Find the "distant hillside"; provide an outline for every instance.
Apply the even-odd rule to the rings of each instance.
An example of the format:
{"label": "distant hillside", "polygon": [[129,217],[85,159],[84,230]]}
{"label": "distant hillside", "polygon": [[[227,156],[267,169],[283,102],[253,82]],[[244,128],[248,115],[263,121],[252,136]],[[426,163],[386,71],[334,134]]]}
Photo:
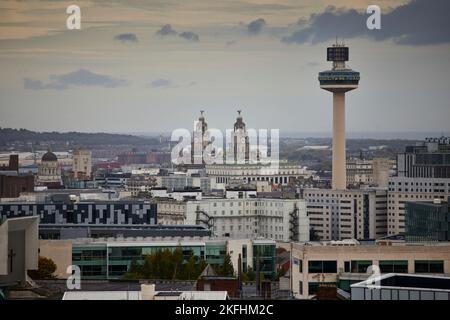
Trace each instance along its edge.
{"label": "distant hillside", "polygon": [[24,129],[0,128],[0,146],[4,146],[16,143],[28,143],[39,144],[47,142],[62,143],[67,143],[73,145],[93,146],[98,145],[133,145],[137,146],[142,145],[157,145],[160,141],[156,138],[146,137],[142,137],[131,135],[120,134],[100,133],[64,132],[66,133],[54,132],[36,132]]}

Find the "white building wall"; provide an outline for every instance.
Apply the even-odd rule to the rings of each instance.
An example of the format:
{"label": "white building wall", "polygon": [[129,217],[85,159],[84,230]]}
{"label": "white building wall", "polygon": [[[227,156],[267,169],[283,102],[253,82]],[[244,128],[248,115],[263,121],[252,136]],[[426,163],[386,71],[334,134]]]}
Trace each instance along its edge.
{"label": "white building wall", "polygon": [[[375,239],[386,235],[387,213],[387,191],[383,189],[366,189],[344,190],[318,189],[304,189],[303,192],[307,205],[307,211],[310,222],[310,226],[315,232],[319,239],[317,240],[329,240],[362,239],[367,238]],[[365,230],[368,226],[368,237]],[[367,197],[368,203],[364,202]],[[367,209],[363,206],[368,205]]]}
{"label": "white building wall", "polygon": [[306,213],[306,205],[304,200],[300,199],[264,199],[260,198],[252,199],[239,199],[205,198],[200,201],[187,201],[186,224],[190,224],[197,219],[197,208],[207,215],[201,214],[204,219],[208,214],[213,222],[213,230],[215,235],[220,236],[227,236],[236,239],[262,237],[280,241],[290,241],[290,214],[296,205],[298,209],[299,219],[298,227],[299,241],[309,241],[309,220]]}
{"label": "white building wall", "polygon": [[420,202],[433,202],[434,199],[446,200],[450,195],[450,179],[424,178],[413,178],[396,176],[389,179],[388,198],[388,236],[405,232],[405,217],[404,204],[409,201]]}

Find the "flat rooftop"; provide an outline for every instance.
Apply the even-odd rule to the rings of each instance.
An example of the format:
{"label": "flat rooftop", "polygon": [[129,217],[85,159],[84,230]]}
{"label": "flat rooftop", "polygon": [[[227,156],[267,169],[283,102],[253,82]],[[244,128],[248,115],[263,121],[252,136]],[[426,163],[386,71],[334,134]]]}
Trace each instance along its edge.
{"label": "flat rooftop", "polygon": [[[441,291],[450,292],[450,277],[430,275],[406,274],[391,273],[380,276],[378,279],[378,283],[374,283],[382,288],[407,289],[412,289],[432,291]],[[373,280],[375,279],[370,279],[351,285],[352,288],[366,288],[370,287],[374,285]]]}

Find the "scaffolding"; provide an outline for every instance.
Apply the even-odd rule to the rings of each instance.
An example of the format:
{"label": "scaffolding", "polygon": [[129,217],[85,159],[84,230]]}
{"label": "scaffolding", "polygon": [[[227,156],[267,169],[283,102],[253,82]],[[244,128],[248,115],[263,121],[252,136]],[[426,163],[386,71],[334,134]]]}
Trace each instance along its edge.
{"label": "scaffolding", "polygon": [[289,213],[290,218],[289,221],[290,228],[289,226],[290,235],[289,240],[294,242],[298,242],[299,240],[299,230],[298,232],[299,224],[299,210],[296,203],[295,205],[294,203],[294,208],[292,212]]}

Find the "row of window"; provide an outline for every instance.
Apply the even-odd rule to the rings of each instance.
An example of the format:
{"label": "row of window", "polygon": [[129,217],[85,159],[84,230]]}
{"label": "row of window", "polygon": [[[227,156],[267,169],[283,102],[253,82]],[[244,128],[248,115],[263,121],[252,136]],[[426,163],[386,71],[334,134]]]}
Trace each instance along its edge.
{"label": "row of window", "polygon": [[[282,202],[268,202],[264,201],[264,202],[251,201],[248,202],[238,202],[236,203],[238,207],[242,206],[243,205],[251,205],[258,206],[258,202],[259,204],[259,206],[266,206],[274,207],[272,206],[279,207],[283,207],[284,203]],[[227,203],[229,204],[229,207],[233,207],[233,206],[235,202],[224,202],[220,202],[222,203],[222,207],[225,207]],[[213,207],[217,207],[218,203],[217,202],[213,202]]]}
{"label": "row of window", "polygon": [[[416,260],[414,263],[415,273],[444,273],[444,261],[440,260]],[[408,260],[380,260],[378,265],[381,273],[408,273]],[[308,273],[337,273],[337,261],[319,260],[308,261]],[[367,273],[367,269],[373,264],[373,260],[354,260],[350,261],[344,261],[344,272],[351,273]],[[299,259],[299,272],[303,273],[303,261]]]}

